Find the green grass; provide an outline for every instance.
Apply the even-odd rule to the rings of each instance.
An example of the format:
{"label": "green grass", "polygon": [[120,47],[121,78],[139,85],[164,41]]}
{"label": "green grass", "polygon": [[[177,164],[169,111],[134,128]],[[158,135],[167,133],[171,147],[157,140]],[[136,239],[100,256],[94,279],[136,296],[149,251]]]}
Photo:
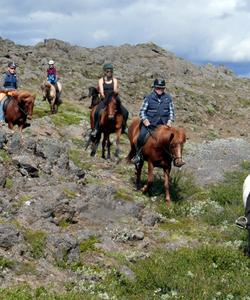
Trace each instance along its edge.
{"label": "green grass", "polygon": [[232,248],[212,245],[210,246],[204,246],[190,250],[186,248],[180,249],[176,251],[158,251],[151,257],[135,264],[132,268],[136,276],[136,280],[132,281],[121,277],[117,290],[119,299],[171,299],[196,300],[201,299],[205,300],[216,299],[242,299],[250,294],[250,287],[248,283],[250,279],[250,261],[242,253]]}
{"label": "green grass", "polygon": [[94,236],[92,236],[86,240],[82,241],[79,246],[80,248],[81,253],[83,253],[89,251],[95,251],[98,249],[94,245],[100,241]]}
{"label": "green grass", "polygon": [[7,268],[11,268],[14,264],[13,262],[7,259],[2,256],[0,256],[0,270],[6,269]]}
{"label": "green grass", "polygon": [[17,286],[10,288],[4,288],[0,289],[1,299],[8,300],[35,300],[33,299],[40,300],[83,300],[81,299],[88,300],[93,300],[98,299],[98,298],[94,296],[87,293],[66,292],[64,293],[49,291],[50,290],[46,287],[41,287],[34,289],[33,289],[28,285],[17,285]]}
{"label": "green grass", "polygon": [[32,257],[38,259],[36,258],[40,258],[44,256],[44,252],[45,248],[47,234],[46,233],[41,231],[37,231],[27,230],[24,234],[26,242],[28,243],[31,254]]}
{"label": "green grass", "polygon": [[0,150],[0,157],[4,163],[8,163],[11,162],[11,159],[5,150],[1,149]]}

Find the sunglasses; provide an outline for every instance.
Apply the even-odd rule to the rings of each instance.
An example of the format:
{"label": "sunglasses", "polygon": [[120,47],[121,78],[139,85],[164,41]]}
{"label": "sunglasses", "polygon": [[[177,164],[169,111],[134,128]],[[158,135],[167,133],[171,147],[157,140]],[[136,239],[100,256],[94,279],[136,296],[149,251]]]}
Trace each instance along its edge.
{"label": "sunglasses", "polygon": [[112,73],[112,70],[106,70],[105,73]]}
{"label": "sunglasses", "polygon": [[17,68],[13,67],[10,67],[10,69],[15,70]]}

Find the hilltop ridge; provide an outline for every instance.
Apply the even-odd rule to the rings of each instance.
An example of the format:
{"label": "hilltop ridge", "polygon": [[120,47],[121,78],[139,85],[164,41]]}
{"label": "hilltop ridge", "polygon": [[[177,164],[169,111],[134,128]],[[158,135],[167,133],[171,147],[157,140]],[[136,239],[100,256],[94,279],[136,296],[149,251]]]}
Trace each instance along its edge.
{"label": "hilltop ridge", "polygon": [[[103,46],[92,49],[73,45],[56,39],[47,39],[34,46],[24,46],[18,45],[8,40],[0,39],[0,52],[1,72],[4,72],[8,61],[13,59],[19,64],[18,73],[22,87],[34,90],[39,96],[41,83],[45,78],[47,63],[50,58],[54,59],[63,84],[63,96],[77,101],[82,96],[87,96],[87,88],[92,85],[96,85],[98,79],[102,74],[102,67],[105,62],[113,62],[115,70],[115,75],[120,81],[120,92],[123,103],[127,106],[131,117],[137,114],[144,95],[150,92],[153,79],[157,77],[162,77],[166,79],[168,91],[173,95],[176,112],[176,123],[186,127],[190,136],[194,138],[203,138],[212,134],[216,137],[225,137],[241,135],[248,136],[248,132],[245,127],[249,120],[250,94],[250,80],[245,78],[239,78],[234,73],[223,66],[216,67],[210,64],[199,66],[176,56],[172,53],[152,43],[133,45],[125,44],[121,46]],[[88,105],[89,100],[85,99],[84,104]]]}

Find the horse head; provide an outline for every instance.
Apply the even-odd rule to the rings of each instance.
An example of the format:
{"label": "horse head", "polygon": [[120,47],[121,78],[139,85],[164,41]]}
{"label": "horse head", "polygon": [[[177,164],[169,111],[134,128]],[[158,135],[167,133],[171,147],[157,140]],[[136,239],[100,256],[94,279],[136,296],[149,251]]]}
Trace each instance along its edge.
{"label": "horse head", "polygon": [[15,91],[15,93],[12,93],[12,98],[18,102],[19,109],[26,115],[27,115],[27,118],[31,120],[32,119],[34,104],[36,96],[27,91],[18,91],[20,92]]}
{"label": "horse head", "polygon": [[42,94],[44,99],[50,95],[51,87],[52,85],[47,81],[45,81],[41,86]]}
{"label": "horse head", "polygon": [[88,97],[91,97],[91,104],[90,108],[91,108],[97,105],[101,100],[99,94],[99,87],[94,87],[92,86],[88,88]]}
{"label": "horse head", "polygon": [[169,155],[173,162],[174,166],[179,167],[183,166],[186,163],[182,161],[182,153],[184,144],[186,141],[186,135],[183,129],[181,128],[177,128],[179,129],[172,127],[170,128],[164,125],[163,127],[162,125],[160,131],[164,130],[162,131],[164,132],[159,132],[158,137],[159,135],[159,143],[162,144],[164,151],[167,155]]}
{"label": "horse head", "polygon": [[113,120],[115,116],[115,114],[117,110],[117,102],[116,97],[117,99],[118,94],[114,92],[109,92],[111,93],[108,93],[104,100],[106,104],[107,109],[108,119]]}
{"label": "horse head", "polygon": [[89,97],[94,97],[99,95],[99,88],[98,87],[94,87],[92,86],[88,88],[88,93],[89,91],[88,96]]}

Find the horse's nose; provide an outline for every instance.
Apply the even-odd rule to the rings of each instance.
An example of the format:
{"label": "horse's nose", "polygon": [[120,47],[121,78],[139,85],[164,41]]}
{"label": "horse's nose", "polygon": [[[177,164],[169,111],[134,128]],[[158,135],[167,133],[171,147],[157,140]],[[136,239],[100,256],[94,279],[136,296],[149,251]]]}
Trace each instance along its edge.
{"label": "horse's nose", "polygon": [[177,158],[173,160],[175,161],[173,162],[175,167],[181,167],[185,164],[184,160],[183,162],[181,158]]}
{"label": "horse's nose", "polygon": [[114,115],[109,115],[108,118],[109,120],[113,120],[114,119]]}

